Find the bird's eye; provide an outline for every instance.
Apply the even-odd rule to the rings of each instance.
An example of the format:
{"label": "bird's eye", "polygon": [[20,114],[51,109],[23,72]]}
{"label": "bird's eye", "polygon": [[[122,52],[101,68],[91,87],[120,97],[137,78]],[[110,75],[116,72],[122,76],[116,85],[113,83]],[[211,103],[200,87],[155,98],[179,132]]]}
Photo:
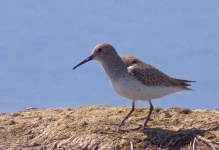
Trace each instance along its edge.
{"label": "bird's eye", "polygon": [[96,51],[98,52],[102,52],[102,49],[100,48]]}

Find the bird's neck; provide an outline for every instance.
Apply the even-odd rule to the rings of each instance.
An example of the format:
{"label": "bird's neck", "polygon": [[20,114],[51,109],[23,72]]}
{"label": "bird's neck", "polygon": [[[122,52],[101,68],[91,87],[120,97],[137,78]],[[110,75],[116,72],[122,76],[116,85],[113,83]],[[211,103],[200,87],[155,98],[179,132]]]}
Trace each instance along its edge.
{"label": "bird's neck", "polygon": [[109,77],[111,81],[114,80],[118,80],[118,79],[126,74],[127,74],[128,71],[126,65],[125,65],[120,57],[121,56],[116,56],[118,57],[110,58],[109,60],[101,62],[102,65],[105,71]]}

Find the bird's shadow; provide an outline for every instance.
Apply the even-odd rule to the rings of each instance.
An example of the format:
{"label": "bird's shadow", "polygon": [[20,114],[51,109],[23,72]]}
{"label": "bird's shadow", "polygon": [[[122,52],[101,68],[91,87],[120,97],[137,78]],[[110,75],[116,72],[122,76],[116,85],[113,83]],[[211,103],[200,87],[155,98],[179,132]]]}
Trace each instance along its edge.
{"label": "bird's shadow", "polygon": [[151,128],[146,128],[142,130],[139,131],[139,129],[140,127],[132,129],[121,129],[121,132],[133,132],[138,131],[142,133],[144,134],[146,138],[144,139],[138,139],[137,141],[134,139],[128,139],[131,141],[133,140],[136,144],[136,142],[143,143],[145,148],[149,147],[165,149],[181,149],[181,148],[186,146],[187,144],[187,147],[191,147],[191,145],[196,137],[202,137],[204,136],[206,132],[218,130],[219,126],[218,122],[217,124],[216,122],[215,124],[203,127],[186,129],[180,129],[176,131],[167,129],[159,128],[161,127]]}

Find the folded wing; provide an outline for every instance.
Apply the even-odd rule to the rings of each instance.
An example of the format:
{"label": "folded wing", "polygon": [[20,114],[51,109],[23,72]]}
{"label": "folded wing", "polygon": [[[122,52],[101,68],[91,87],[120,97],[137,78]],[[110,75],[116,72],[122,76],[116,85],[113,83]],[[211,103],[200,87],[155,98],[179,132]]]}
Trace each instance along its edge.
{"label": "folded wing", "polygon": [[190,86],[189,82],[196,82],[194,81],[187,80],[181,79],[173,78],[167,75],[151,65],[144,62],[134,56],[126,56],[122,57],[123,62],[125,63],[127,67],[129,72],[132,74],[145,85],[150,86],[163,86],[172,87],[177,86],[183,88],[187,90],[192,90],[187,87],[188,86]]}

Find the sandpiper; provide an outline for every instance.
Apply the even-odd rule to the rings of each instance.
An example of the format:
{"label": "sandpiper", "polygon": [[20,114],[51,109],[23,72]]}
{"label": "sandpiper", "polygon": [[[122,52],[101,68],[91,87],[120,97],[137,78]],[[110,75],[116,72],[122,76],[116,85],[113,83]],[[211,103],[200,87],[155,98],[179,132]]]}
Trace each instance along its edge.
{"label": "sandpiper", "polygon": [[132,107],[130,111],[122,121],[118,124],[119,126],[123,125],[126,119],[131,115],[135,108],[135,102],[138,100],[148,101],[150,105],[150,110],[148,115],[144,122],[144,123],[141,129],[144,129],[148,122],[150,117],[153,110],[153,106],[151,102],[152,99],[160,98],[167,95],[177,92],[183,91],[187,91],[192,90],[186,86],[190,86],[189,82],[194,82],[196,81],[185,80],[181,79],[173,78],[167,75],[151,65],[144,62],[134,56],[124,56],[120,57],[115,49],[112,45],[106,43],[102,43],[97,45],[93,50],[91,55],[74,67],[73,69],[75,69],[79,66],[91,60],[95,60],[99,61],[102,65],[109,78],[114,89],[118,94],[131,100],[132,100]]}

